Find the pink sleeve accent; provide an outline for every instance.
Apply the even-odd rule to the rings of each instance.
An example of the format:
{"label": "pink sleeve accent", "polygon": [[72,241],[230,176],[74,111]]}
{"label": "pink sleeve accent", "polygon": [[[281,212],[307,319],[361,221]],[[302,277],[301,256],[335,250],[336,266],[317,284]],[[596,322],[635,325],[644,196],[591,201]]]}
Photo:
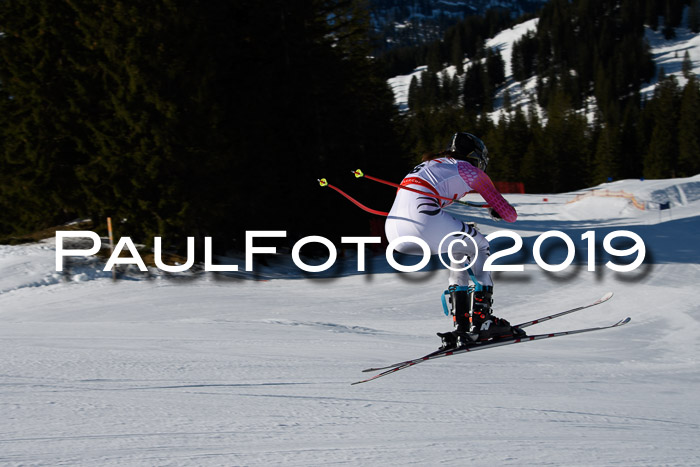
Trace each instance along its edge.
{"label": "pink sleeve accent", "polygon": [[476,191],[485,199],[506,222],[514,222],[517,218],[517,211],[507,202],[496,188],[490,178],[481,170],[464,161],[459,161],[457,165],[460,175],[467,184]]}

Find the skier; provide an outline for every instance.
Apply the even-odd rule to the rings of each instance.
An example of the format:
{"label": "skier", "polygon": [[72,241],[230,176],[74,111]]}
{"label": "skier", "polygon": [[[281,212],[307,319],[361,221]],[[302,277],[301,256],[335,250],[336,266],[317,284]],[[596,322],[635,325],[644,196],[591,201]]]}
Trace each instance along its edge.
{"label": "skier", "polygon": [[[525,335],[524,331],[512,327],[506,320],[495,317],[492,313],[493,284],[490,272],[483,270],[484,264],[490,253],[489,244],[485,237],[473,227],[446,213],[443,208],[451,203],[430,196],[432,195],[460,199],[472,190],[476,191],[489,203],[491,218],[513,222],[518,218],[515,209],[503,198],[485,172],[489,160],[487,149],[479,138],[467,132],[457,132],[445,151],[424,155],[422,163],[403,179],[401,185],[422,191],[425,195],[406,190],[398,191],[385,225],[387,238],[391,241],[402,236],[416,236],[428,243],[432,254],[445,253],[453,238],[464,242],[455,242],[452,248],[453,258],[458,262],[451,262],[447,295],[449,294],[450,312],[453,316],[455,328],[452,332],[438,333],[442,340],[442,349],[448,349],[496,338]],[[422,250],[415,243],[403,242],[395,250],[407,254],[422,254]],[[455,271],[465,265],[458,261],[470,262],[477,256],[470,270]],[[443,242],[442,251],[438,251],[441,242],[446,236],[456,232],[455,236]],[[470,277],[474,285],[469,287]]]}

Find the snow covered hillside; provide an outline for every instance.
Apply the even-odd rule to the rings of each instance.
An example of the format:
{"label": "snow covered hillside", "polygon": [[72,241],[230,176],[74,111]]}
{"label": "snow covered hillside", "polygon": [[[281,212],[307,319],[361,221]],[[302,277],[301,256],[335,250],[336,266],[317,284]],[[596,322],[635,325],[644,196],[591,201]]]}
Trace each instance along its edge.
{"label": "snow covered hillside", "polygon": [[[684,179],[617,182],[574,193],[551,195],[506,195],[521,214],[516,224],[494,223],[477,209],[453,208],[456,215],[476,220],[484,233],[511,228],[525,239],[524,253],[512,259],[525,264],[525,272],[496,273],[495,312],[514,323],[586,303],[612,290],[616,295],[606,304],[531,327],[533,333],[609,324],[630,315],[632,323],[617,329],[501,348],[429,362],[360,386],[349,385],[367,375],[359,370],[421,355],[437,347],[435,332],[451,329],[438,300],[447,283],[444,270],[405,274],[391,272],[320,279],[254,281],[201,275],[181,279],[132,275],[115,283],[88,261],[65,277],[54,272],[54,242],[0,247],[0,462],[4,465],[352,465],[698,465],[700,428],[700,251],[696,237],[700,229],[700,176]],[[642,236],[648,253],[646,263],[631,273],[616,273],[602,264],[610,259],[599,247],[595,272],[586,269],[587,250],[580,234],[593,229],[599,244],[610,230],[630,230]],[[537,236],[550,229],[562,230],[575,242],[580,263],[558,273],[545,272],[531,260],[532,243]],[[271,277],[274,271],[262,270],[261,277]]]}
{"label": "snow covered hillside", "polygon": [[[532,19],[501,32],[486,42],[485,46],[499,50],[505,63],[506,73],[506,88],[511,92],[512,102],[514,106],[527,104],[525,90],[534,89],[534,78],[522,84],[514,81],[512,77],[511,64],[512,47],[514,42],[530,31],[536,30],[538,19]],[[427,65],[416,68],[411,74],[398,76],[389,79],[388,82],[393,91],[396,103],[400,110],[404,111],[408,109],[408,92],[411,80],[415,77],[419,79],[422,73],[427,70]],[[456,73],[456,69],[453,65],[444,70],[451,78]],[[503,88],[496,97],[495,107],[499,106],[498,102],[502,101]],[[468,58],[464,60],[464,69],[468,68],[471,62]]]}
{"label": "snow covered hillside", "polygon": [[[672,75],[676,77],[680,86],[685,86],[687,79],[683,76],[682,65],[686,50],[692,63],[692,72],[700,77],[700,35],[694,33],[686,27],[676,27],[676,37],[669,40],[665,39],[661,30],[655,31],[647,27],[645,33],[657,71],[657,76],[640,91],[647,97],[651,97],[658,82],[658,76],[661,68],[666,76]],[[536,77],[520,82],[514,80],[511,71],[511,60],[513,44],[529,31],[536,31],[538,19],[532,19],[503,31],[486,41],[485,46],[500,51],[505,63],[506,84],[497,90],[494,100],[494,111],[489,114],[493,120],[498,120],[504,114],[503,99],[506,91],[510,94],[512,107],[528,108],[534,95],[536,82]],[[408,110],[408,90],[412,77],[419,77],[428,67],[420,66],[410,74],[393,77],[388,82],[394,93],[396,105],[403,111]],[[592,119],[595,107],[595,99],[591,98],[588,113]],[[452,65],[444,70],[450,77],[457,71]],[[464,60],[464,69],[468,68],[471,62],[468,58]],[[541,116],[543,111],[539,109]]]}
{"label": "snow covered hillside", "polygon": [[651,53],[657,68],[657,76],[649,86],[643,88],[642,93],[649,97],[653,94],[653,90],[658,82],[658,76],[661,68],[667,76],[671,75],[675,76],[680,87],[684,87],[687,81],[682,72],[682,64],[686,50],[692,63],[692,72],[696,75],[700,76],[700,34],[697,34],[684,27],[676,28],[676,37],[669,40],[665,39],[661,30],[656,31],[646,28],[645,32],[646,38],[650,45],[651,49]]}
{"label": "snow covered hillside", "polygon": [[465,0],[461,1],[431,0],[423,0],[419,2],[405,1],[401,2],[381,0],[371,0],[369,6],[371,24],[375,34],[381,37],[389,44],[396,46],[406,46],[415,45],[417,38],[421,38],[425,41],[436,39],[442,36],[450,26],[470,15],[483,15],[490,9],[498,8],[508,10],[514,19],[528,12],[535,12],[548,0]]}

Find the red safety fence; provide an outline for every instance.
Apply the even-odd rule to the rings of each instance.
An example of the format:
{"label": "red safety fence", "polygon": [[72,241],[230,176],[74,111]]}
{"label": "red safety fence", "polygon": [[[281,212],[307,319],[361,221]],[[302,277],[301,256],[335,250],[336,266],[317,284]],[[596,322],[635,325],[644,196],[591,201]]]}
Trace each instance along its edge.
{"label": "red safety fence", "polygon": [[513,182],[495,181],[494,184],[500,193],[525,193],[524,182]]}

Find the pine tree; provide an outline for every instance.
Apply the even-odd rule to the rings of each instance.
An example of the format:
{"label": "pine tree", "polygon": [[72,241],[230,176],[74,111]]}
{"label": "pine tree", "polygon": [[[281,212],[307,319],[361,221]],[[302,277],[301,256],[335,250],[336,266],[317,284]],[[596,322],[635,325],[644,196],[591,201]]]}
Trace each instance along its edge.
{"label": "pine tree", "polygon": [[505,83],[505,63],[499,50],[491,50],[487,52],[486,63],[486,70],[489,80],[491,89],[491,93],[495,92],[495,88]]}
{"label": "pine tree", "polygon": [[625,107],[619,133],[620,146],[619,147],[620,151],[619,158],[621,162],[620,167],[620,178],[640,178],[643,172],[642,155],[645,144],[644,137],[645,136],[639,103],[629,100]]}
{"label": "pine tree", "polygon": [[668,1],[667,0],[666,5],[664,19],[664,28],[661,30],[667,40],[669,40],[676,37],[673,10],[672,6],[672,2]]}
{"label": "pine tree", "polygon": [[652,0],[646,0],[645,19],[646,24],[648,24],[651,29],[655,31],[658,29],[658,19],[659,13],[657,9],[656,1]]}
{"label": "pine tree", "polygon": [[520,109],[516,109],[510,116],[505,116],[501,118],[490,134],[489,145],[490,151],[493,144],[498,149],[492,152],[498,157],[494,161],[494,165],[497,165],[498,169],[499,180],[515,182],[522,182],[521,166],[524,155],[532,139],[532,132],[525,116]]}
{"label": "pine tree", "polygon": [[512,48],[511,57],[511,70],[514,81],[522,81],[526,78],[522,40],[516,40],[513,44]]}
{"label": "pine tree", "polygon": [[551,161],[551,157],[549,153],[549,146],[545,146],[547,139],[543,132],[543,128],[538,125],[532,126],[532,139],[525,151],[522,162],[520,174],[527,188],[528,192],[537,193],[543,193],[552,192],[550,180],[550,166],[546,165]]}
{"label": "pine tree", "polygon": [[586,139],[587,122],[585,118],[573,112],[570,98],[558,88],[552,95],[547,111],[548,119],[545,129],[547,141],[544,147],[544,154],[546,158],[542,163],[548,165],[546,177],[549,178],[549,185],[552,192],[568,191],[577,188],[582,183],[588,183],[590,160],[589,145]]}
{"label": "pine tree", "polygon": [[503,108],[505,111],[510,113],[512,110],[512,100],[510,92],[508,89],[505,89],[503,93]]}
{"label": "pine tree", "polygon": [[469,68],[467,69],[463,86],[464,96],[464,104],[466,112],[480,113],[485,106],[486,98],[488,91],[485,87],[484,82],[484,77],[485,71],[482,64],[479,60],[475,60]]}
{"label": "pine tree", "polygon": [[688,26],[691,31],[696,34],[700,32],[700,0],[691,0],[690,5],[688,16]]}
{"label": "pine tree", "polygon": [[600,133],[597,144],[594,158],[593,171],[593,184],[598,184],[619,178],[620,162],[620,146],[617,128],[609,127],[603,127]]}
{"label": "pine tree", "polygon": [[650,105],[654,118],[654,124],[651,134],[648,151],[644,159],[644,178],[667,178],[674,177],[678,150],[677,134],[678,114],[678,87],[674,76],[670,76],[659,83],[655,91],[653,101]]}
{"label": "pine tree", "polygon": [[455,74],[452,78],[450,82],[450,97],[449,104],[452,106],[456,106],[460,104],[461,90],[461,81],[458,75]]}
{"label": "pine tree", "polygon": [[424,101],[423,106],[427,108],[438,108],[441,102],[441,92],[439,79],[436,73],[426,70],[421,75],[420,86],[421,84],[421,91]]}
{"label": "pine tree", "polygon": [[512,166],[509,159],[509,154],[505,148],[507,128],[506,117],[501,117],[498,122],[490,127],[487,133],[482,136],[482,139],[488,148],[490,157],[489,168],[489,174],[492,179],[500,181],[507,179],[507,173]]}
{"label": "pine tree", "polygon": [[456,67],[456,73],[461,76],[464,72],[464,49],[462,43],[462,37],[461,28],[457,27],[455,31],[451,45],[451,64]]}
{"label": "pine tree", "polygon": [[407,103],[410,110],[415,111],[419,109],[419,105],[420,99],[419,95],[420,91],[419,82],[417,76],[414,75],[411,79],[409,85]]}
{"label": "pine tree", "polygon": [[534,32],[530,31],[514,42],[511,58],[511,67],[513,78],[517,81],[522,81],[531,77],[537,68],[535,61],[537,52],[538,42]]}
{"label": "pine tree", "polygon": [[691,75],[683,91],[681,98],[679,123],[678,124],[678,139],[679,143],[678,162],[678,176],[687,177],[700,173],[700,85],[695,77]]}
{"label": "pine tree", "polygon": [[682,64],[682,70],[683,76],[689,79],[693,76],[693,67],[692,62],[689,55],[689,53],[686,49],[684,56]]}

